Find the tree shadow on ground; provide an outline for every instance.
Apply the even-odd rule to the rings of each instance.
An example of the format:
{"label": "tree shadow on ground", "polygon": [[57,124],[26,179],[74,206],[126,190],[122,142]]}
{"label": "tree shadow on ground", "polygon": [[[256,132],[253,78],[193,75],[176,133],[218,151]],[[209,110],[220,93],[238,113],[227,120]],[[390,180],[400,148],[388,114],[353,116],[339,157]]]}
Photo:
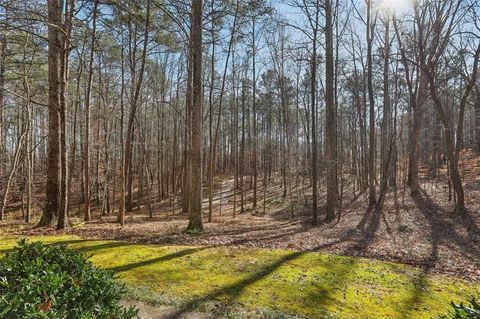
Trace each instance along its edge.
{"label": "tree shadow on ground", "polygon": [[[255,238],[241,238],[230,241],[226,244],[230,246],[238,246],[245,245],[249,243],[260,246],[268,242],[280,240],[288,240],[290,236],[297,235],[303,232],[306,232],[310,227],[302,227],[300,228],[287,231],[287,230],[280,233],[276,232],[277,233],[271,233],[267,234],[255,235]],[[224,243],[220,245],[226,245]]]}
{"label": "tree shadow on ground", "polygon": [[[323,309],[329,304],[333,302],[336,305],[343,300],[337,300],[332,296],[333,292],[339,290],[344,293],[348,287],[350,279],[350,275],[357,269],[358,262],[358,258],[351,258],[345,263],[341,265],[331,263],[327,263],[327,267],[332,270],[335,275],[335,279],[328,283],[328,286],[321,286],[321,283],[317,283],[317,291],[314,293],[307,296],[306,299],[314,301],[314,306],[318,309],[324,311],[324,318],[330,318],[330,314]],[[339,305],[338,308],[342,308]],[[342,299],[345,300],[345,297]]]}
{"label": "tree shadow on ground", "polygon": [[[346,252],[353,255],[365,252],[374,241],[375,239],[375,235],[380,225],[380,222],[383,215],[383,210],[374,206],[370,206],[367,210],[363,217],[357,225],[356,228],[357,231],[361,231],[361,235],[360,239],[354,242],[354,244],[349,247]],[[345,235],[348,236],[348,233]]]}
{"label": "tree shadow on ground", "polygon": [[372,244],[375,239],[375,235],[380,225],[380,221],[383,215],[383,211],[371,206],[366,211],[362,218],[356,226],[356,227],[347,229],[339,236],[335,240],[318,245],[309,250],[312,251],[320,251],[323,249],[331,248],[337,246],[347,243],[341,251],[342,254],[354,256],[361,255],[367,251],[368,247]]}
{"label": "tree shadow on ground", "polygon": [[94,253],[100,250],[124,247],[134,246],[138,244],[123,242],[102,242],[97,244],[88,246],[83,246],[78,248],[74,248],[76,251],[84,253]]}
{"label": "tree shadow on ground", "polygon": [[[439,258],[439,253],[440,245],[444,242],[452,243],[458,246],[461,251],[474,260],[479,260],[480,256],[480,252],[476,247],[479,245],[478,240],[479,229],[474,220],[467,211],[464,215],[456,215],[447,211],[432,200],[424,189],[418,194],[411,196],[418,210],[423,216],[430,226],[430,238],[431,250],[429,255],[421,262],[422,271],[413,280],[413,289],[409,298],[404,303],[403,312],[401,312],[402,318],[415,318],[410,310],[420,306],[423,297],[429,293],[428,275],[436,265]],[[457,233],[455,229],[455,224],[463,227],[467,232],[466,238]]]}
{"label": "tree shadow on ground", "polygon": [[423,190],[421,193],[410,195],[420,213],[422,214],[427,221],[430,227],[429,234],[429,239],[431,247],[430,254],[421,263],[422,271],[412,279],[413,290],[412,288],[409,297],[403,301],[403,305],[399,310],[400,316],[405,319],[414,318],[415,314],[412,310],[417,309],[420,305],[424,296],[428,293],[429,287],[427,276],[435,265],[438,259],[438,252],[441,239],[441,234],[438,230],[439,227],[443,226],[436,214],[439,208],[428,196]]}
{"label": "tree shadow on ground", "polygon": [[297,251],[299,252],[293,252],[262,268],[250,276],[234,283],[215,290],[204,296],[192,299],[184,305],[177,311],[168,318],[172,319],[176,319],[181,317],[185,313],[191,310],[197,306],[203,303],[216,300],[219,296],[227,296],[230,298],[237,298],[245,288],[253,284],[259,280],[267,276],[283,265],[305,254],[305,252]]}
{"label": "tree shadow on ground", "polygon": [[[480,230],[475,221],[468,211],[461,214],[449,212],[445,209],[441,207],[430,198],[426,191],[422,190],[419,195],[412,195],[412,198],[419,211],[424,217],[429,224],[431,229],[431,236],[430,240],[438,258],[438,246],[443,242],[456,245],[463,254],[475,261],[480,261],[480,249],[477,248],[480,246]],[[458,233],[457,228],[463,228],[466,232],[465,236]]]}
{"label": "tree shadow on ground", "polygon": [[[235,299],[239,297],[242,292],[249,286],[273,273],[279,268],[291,262],[307,253],[303,251],[295,251],[261,268],[246,278],[220,288],[213,291],[205,295],[191,300],[185,304],[169,318],[174,319],[180,318],[183,314],[194,309],[203,303],[215,301],[222,296],[228,298],[229,303],[235,304]],[[357,260],[352,259],[343,264],[339,265],[333,261],[325,261],[323,266],[331,270],[335,278],[335,284],[332,286],[323,286],[319,283],[315,292],[306,295],[304,300],[314,305],[319,310],[323,309],[329,302],[334,301],[332,294],[336,289],[346,286],[349,274],[353,272],[356,267]]]}
{"label": "tree shadow on ground", "polygon": [[251,233],[261,231],[274,231],[279,229],[277,228],[288,227],[293,225],[289,222],[284,222],[282,223],[277,223],[273,224],[265,223],[260,225],[250,226],[252,225],[246,226],[237,226],[233,229],[222,229],[213,233],[206,233],[202,236],[216,235],[214,236],[223,235],[233,236],[236,235],[243,235],[247,233]]}
{"label": "tree shadow on ground", "polygon": [[169,254],[155,258],[141,261],[133,263],[129,263],[124,265],[116,266],[108,268],[107,269],[118,273],[127,271],[132,270],[136,268],[166,261],[192,254],[204,250],[208,247],[199,247],[197,248],[192,248],[184,249],[174,253]]}

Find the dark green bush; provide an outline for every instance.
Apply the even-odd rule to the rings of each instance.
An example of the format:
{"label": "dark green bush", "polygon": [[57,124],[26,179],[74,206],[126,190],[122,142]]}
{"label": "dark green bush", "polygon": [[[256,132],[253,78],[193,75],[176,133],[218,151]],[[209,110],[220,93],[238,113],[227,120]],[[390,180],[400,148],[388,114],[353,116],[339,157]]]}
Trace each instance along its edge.
{"label": "dark green bush", "polygon": [[456,304],[451,302],[452,309],[449,314],[439,317],[439,319],[480,319],[480,305],[474,297],[466,306],[464,303]]}
{"label": "dark green bush", "polygon": [[136,309],[123,309],[119,303],[126,287],[115,282],[113,272],[96,268],[81,254],[63,245],[46,245],[40,242],[28,242],[22,239],[13,251],[0,261],[0,318],[9,319],[13,318],[32,319],[46,318],[51,319],[124,319],[138,318]]}

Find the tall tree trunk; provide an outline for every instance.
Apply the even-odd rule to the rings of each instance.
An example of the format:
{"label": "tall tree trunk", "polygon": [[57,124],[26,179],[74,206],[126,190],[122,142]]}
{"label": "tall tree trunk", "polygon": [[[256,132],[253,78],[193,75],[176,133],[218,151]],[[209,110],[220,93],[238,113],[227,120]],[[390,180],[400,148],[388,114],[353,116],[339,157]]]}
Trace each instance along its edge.
{"label": "tall tree trunk", "polygon": [[214,106],[214,100],[215,68],[215,46],[216,42],[215,35],[215,21],[216,21],[214,13],[214,0],[211,0],[211,11],[212,15],[211,22],[211,30],[210,28],[212,43],[211,66],[210,74],[211,73],[209,96],[209,143],[210,147],[208,157],[208,222],[212,222],[213,208],[213,188],[214,166],[214,154],[215,152],[213,138],[213,128]]}
{"label": "tall tree trunk", "polygon": [[27,113],[28,128],[27,131],[26,152],[27,174],[27,197],[25,221],[26,223],[30,223],[33,212],[32,203],[33,205],[33,189],[32,185],[33,181],[33,163],[34,165],[33,155],[34,151],[33,146],[33,134],[34,130],[31,122],[32,120],[32,109],[30,104],[30,107],[26,109]]}
{"label": "tall tree trunk", "polygon": [[325,0],[325,24],[326,67],[325,99],[326,107],[325,125],[326,135],[326,154],[327,178],[327,195],[326,218],[326,222],[330,222],[334,219],[337,202],[337,193],[338,189],[337,180],[337,165],[336,128],[334,80],[334,74],[333,41],[333,28],[332,5],[331,0]]}
{"label": "tall tree trunk", "polygon": [[437,91],[434,74],[429,72],[428,74],[431,96],[436,110],[440,116],[444,129],[446,149],[446,156],[447,154],[450,175],[454,190],[457,197],[456,206],[455,210],[459,212],[465,211],[464,194],[461,177],[458,168],[458,159],[455,153],[455,147],[454,132],[450,120],[444,110]]}
{"label": "tall tree trunk", "polygon": [[60,93],[61,77],[60,70],[62,46],[61,39],[61,32],[58,26],[63,25],[62,16],[63,0],[48,0],[48,19],[49,23],[48,28],[48,71],[49,93],[48,101],[49,109],[48,140],[47,174],[46,191],[46,195],[44,209],[40,220],[37,226],[45,226],[52,225],[58,216],[59,210],[60,178],[60,134],[59,130],[60,114]]}
{"label": "tall tree trunk", "polygon": [[[121,50],[121,81],[120,104],[121,111],[120,124],[120,133],[119,131],[120,139],[121,152],[120,169],[120,193],[119,204],[118,221],[122,227],[125,225],[125,196],[126,192],[125,179],[124,171],[125,173],[125,154],[124,127],[125,107],[124,103],[125,85],[125,63],[124,50]],[[122,35],[122,45],[123,43],[123,33]]]}
{"label": "tall tree trunk", "polygon": [[183,192],[182,213],[190,213],[191,179],[191,124],[192,102],[193,87],[192,86],[192,73],[193,69],[192,62],[192,46],[191,39],[189,39],[189,47],[187,51],[187,81],[186,88],[185,111],[185,124],[184,145],[183,188]]}
{"label": "tall tree trunk", "polygon": [[61,79],[60,94],[60,162],[61,171],[60,200],[60,205],[57,225],[57,229],[66,229],[68,224],[68,174],[67,133],[67,121],[66,117],[67,113],[68,73],[69,75],[69,56],[71,48],[70,41],[73,25],[73,21],[75,10],[75,6],[76,0],[68,0],[65,10],[65,20],[61,34],[61,42],[62,46],[60,72]]}
{"label": "tall tree trunk", "polygon": [[133,84],[132,93],[130,104],[130,111],[127,126],[127,131],[125,139],[125,147],[123,168],[124,166],[123,174],[124,178],[123,178],[121,206],[125,207],[125,190],[127,187],[126,182],[128,179],[128,191],[127,200],[130,199],[127,203],[128,205],[127,210],[131,209],[131,182],[130,178],[132,173],[132,155],[134,123],[135,118],[138,105],[139,98],[144,76],[145,64],[149,39],[150,17],[150,12],[151,0],[147,0],[145,24],[143,42],[143,49],[141,57],[140,66],[138,73],[138,78]]}
{"label": "tall tree trunk", "polygon": [[369,205],[374,205],[376,202],[376,189],[375,184],[376,176],[375,153],[376,146],[375,143],[375,100],[373,88],[373,82],[372,49],[374,34],[375,22],[372,23],[371,19],[372,9],[371,10],[372,0],[367,0],[367,30],[366,34],[367,40],[367,81],[369,101],[369,156],[368,160],[369,174]]}
{"label": "tall tree trunk", "polygon": [[192,45],[193,73],[192,77],[193,87],[193,93],[192,100],[193,104],[191,124],[191,137],[192,141],[191,154],[191,172],[192,178],[190,204],[189,224],[187,229],[191,232],[203,232],[202,209],[202,98],[202,43],[202,0],[192,0]]}
{"label": "tall tree trunk", "polygon": [[311,146],[311,164],[312,172],[311,170],[312,184],[312,224],[316,225],[318,221],[318,213],[317,190],[317,143],[316,120],[316,113],[317,77],[317,39],[318,31],[319,9],[319,4],[317,0],[313,32],[312,51],[310,65],[310,82],[311,122],[311,135],[312,139]]}
{"label": "tall tree trunk", "polygon": [[244,78],[242,81],[241,111],[242,117],[241,126],[240,161],[239,169],[240,171],[240,189],[241,193],[240,204],[240,213],[244,213],[245,205],[245,182],[244,178],[245,172],[245,146],[246,114],[246,92],[245,83],[246,79]]}
{"label": "tall tree trunk", "polygon": [[97,12],[99,0],[95,0],[92,15],[92,27],[91,34],[90,51],[88,69],[88,74],[85,101],[85,125],[83,158],[85,187],[84,190],[84,221],[90,221],[91,217],[91,198],[90,175],[90,157],[89,153],[90,145],[90,111],[91,93],[93,78],[93,69],[94,55],[96,40],[96,28]]}
{"label": "tall tree trunk", "polygon": [[410,188],[411,194],[417,194],[420,190],[418,171],[419,159],[419,142],[425,107],[424,105],[428,96],[428,79],[423,71],[420,71],[419,87],[416,96],[411,97],[410,103],[413,111],[413,124],[409,134],[409,160],[408,169],[407,184]]}
{"label": "tall tree trunk", "polygon": [[391,114],[389,82],[389,66],[390,44],[389,31],[390,22],[389,17],[386,17],[385,26],[384,53],[383,78],[383,101],[382,138],[381,175],[380,195],[376,207],[381,210],[383,207],[388,187],[389,175],[391,172],[390,168],[392,156],[392,150],[394,141],[392,140],[391,121]]}
{"label": "tall tree trunk", "polygon": [[[0,34],[0,176],[4,176],[4,167],[5,145],[5,139],[3,119],[5,98],[5,77],[6,65],[7,43],[6,37],[4,34]],[[0,180],[0,187],[4,185],[2,183]]]}
{"label": "tall tree trunk", "polygon": [[[224,68],[221,87],[219,99],[219,105],[215,129],[214,136],[210,136],[211,151],[209,161],[209,214],[208,219],[211,223],[212,213],[213,187],[214,162],[216,157],[216,152],[218,140],[218,132],[219,134],[221,116],[223,108],[223,102],[225,90],[227,76],[228,66],[233,45],[235,39],[234,38],[236,30],[238,12],[239,10],[239,1],[237,0],[235,14],[233,24],[231,31],[228,49],[226,58]],[[214,44],[211,50],[213,50],[212,61],[212,75],[211,82],[212,88],[211,95],[213,91],[214,75],[214,63],[215,59],[214,54]],[[211,111],[210,117],[214,116],[213,115],[213,103],[210,105]],[[209,123],[210,129],[210,135],[212,134],[212,123]]]}
{"label": "tall tree trunk", "polygon": [[[77,71],[76,84],[76,94],[75,96],[76,100],[73,118],[73,123],[71,147],[70,146],[72,154],[70,161],[69,171],[70,173],[68,177],[68,185],[67,185],[69,195],[71,191],[76,160],[77,138],[77,116],[80,106],[81,101],[80,100],[80,88],[81,78],[83,71],[83,52],[84,46],[79,58],[79,66]],[[69,199],[69,208],[71,203],[71,196]]]}
{"label": "tall tree trunk", "polygon": [[256,77],[256,33],[255,35],[256,27],[256,18],[254,15],[252,18],[252,115],[253,119],[252,123],[253,127],[253,141],[252,145],[253,149],[253,161],[252,165],[253,171],[253,191],[252,210],[256,211],[257,205],[257,181],[258,177],[257,156],[257,111],[256,96],[257,92]]}
{"label": "tall tree trunk", "polygon": [[[414,71],[407,56],[407,51],[402,42],[402,36],[399,30],[397,21],[394,17],[393,24],[400,50],[402,64],[404,68],[405,78],[409,93],[409,102],[411,110],[411,127],[408,133],[408,161],[407,184],[410,188],[411,194],[413,195],[419,193],[420,187],[418,174],[419,152],[419,141],[425,108],[425,104],[429,95],[428,88],[428,79],[422,69],[416,66],[418,81],[419,81],[417,89],[416,84],[412,79],[414,77],[411,75]],[[415,59],[419,60],[421,57],[418,53]]]}
{"label": "tall tree trunk", "polygon": [[480,85],[477,84],[475,88],[476,88],[475,110],[475,149],[478,155],[479,153],[480,155]]}

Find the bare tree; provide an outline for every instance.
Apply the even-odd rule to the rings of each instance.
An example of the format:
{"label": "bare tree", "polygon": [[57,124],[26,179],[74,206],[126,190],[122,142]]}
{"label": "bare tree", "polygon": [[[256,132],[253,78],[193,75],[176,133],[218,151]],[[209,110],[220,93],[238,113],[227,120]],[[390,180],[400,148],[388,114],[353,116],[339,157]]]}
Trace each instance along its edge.
{"label": "bare tree", "polygon": [[[428,6],[415,6],[415,18],[416,24],[419,34],[420,65],[428,80],[431,95],[435,109],[438,114],[443,125],[445,135],[446,153],[448,159],[450,176],[457,199],[455,207],[456,211],[461,212],[465,211],[465,207],[464,192],[462,184],[462,179],[458,167],[459,152],[461,148],[461,143],[459,140],[455,141],[455,133],[453,125],[446,111],[444,104],[440,98],[440,94],[438,90],[438,76],[440,61],[444,55],[447,47],[450,42],[450,37],[459,22],[465,15],[465,9],[462,5],[463,1],[442,2],[444,1],[434,1]],[[475,84],[478,70],[478,62],[480,54],[480,43],[474,56],[474,61],[470,78],[467,81],[460,105],[457,136],[462,136],[464,111],[466,101]]]}

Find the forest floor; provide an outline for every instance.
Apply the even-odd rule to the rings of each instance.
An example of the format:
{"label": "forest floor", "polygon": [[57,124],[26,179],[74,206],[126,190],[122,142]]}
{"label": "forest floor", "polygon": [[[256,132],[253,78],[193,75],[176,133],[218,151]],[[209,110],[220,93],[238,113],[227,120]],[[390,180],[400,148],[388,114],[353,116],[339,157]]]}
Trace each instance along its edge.
{"label": "forest floor", "polygon": [[[85,239],[78,236],[61,234],[53,236],[28,236],[31,241],[41,240],[46,243],[62,243],[88,256],[93,265],[116,272],[117,279],[128,285],[125,304],[139,306],[144,319],[209,319],[226,317],[239,319],[258,318],[272,319],[276,318],[369,319],[432,319],[448,311],[450,301],[459,302],[470,298],[478,293],[480,285],[457,277],[428,273],[419,268],[401,264],[363,258],[339,256],[331,254],[279,249],[192,246],[178,246],[139,244],[118,241]],[[24,236],[0,235],[0,257],[12,249],[19,238]]]}
{"label": "forest floor", "polygon": [[[392,189],[388,194],[383,210],[377,210],[367,206],[366,194],[359,194],[346,186],[344,193],[342,208],[336,220],[329,224],[320,223],[314,227],[311,223],[311,194],[308,189],[308,180],[299,184],[283,198],[282,184],[278,178],[269,180],[266,188],[259,181],[258,209],[252,210],[252,190],[247,190],[245,212],[240,215],[240,195],[235,195],[237,216],[233,217],[233,178],[225,176],[216,182],[212,222],[207,222],[208,202],[204,200],[205,230],[203,234],[192,236],[184,232],[188,222],[188,216],[181,213],[177,203],[175,210],[167,201],[153,205],[153,218],[149,218],[146,205],[142,205],[126,215],[126,227],[119,227],[115,216],[100,216],[99,207],[95,207],[93,222],[83,223],[77,212],[71,212],[73,225],[66,234],[86,239],[111,240],[132,243],[154,244],[169,247],[183,247],[243,249],[254,249],[263,248],[298,253],[317,252],[344,256],[365,257],[370,259],[400,263],[418,267],[424,275],[445,274],[466,279],[476,285],[480,282],[480,157],[460,162],[463,177],[468,211],[461,215],[453,212],[453,201],[448,201],[448,188],[443,167],[440,171],[440,177],[426,179],[427,173],[422,171],[422,190],[419,195],[411,196],[408,188],[398,187],[396,194]],[[0,223],[0,233],[17,236],[64,235],[53,229],[45,228],[35,228],[22,222],[18,207],[16,213],[8,210],[6,222]],[[325,188],[319,187],[319,203],[325,202]],[[324,208],[320,207],[320,222],[323,217]]]}
{"label": "forest floor", "polygon": [[[221,181],[223,193],[218,189],[214,201],[212,222],[205,221],[205,233],[194,236],[184,233],[189,217],[181,213],[179,207],[174,214],[167,201],[153,207],[153,218],[150,219],[145,206],[126,215],[126,227],[119,227],[115,216],[95,216],[93,221],[86,224],[79,222],[67,232],[85,238],[106,239],[166,245],[254,247],[261,248],[278,248],[305,251],[316,251],[353,256],[358,256],[404,263],[420,267],[430,272],[446,273],[480,282],[480,175],[476,165],[464,185],[468,210],[462,215],[453,212],[453,201],[448,201],[448,185],[440,179],[422,183],[422,193],[411,197],[408,189],[398,188],[396,201],[393,191],[388,194],[383,210],[379,211],[367,206],[366,194],[354,194],[346,192],[343,207],[337,219],[329,224],[312,225],[310,195],[307,190],[294,191],[292,197],[282,198],[282,184],[278,181],[270,180],[265,197],[265,214],[263,210],[263,187],[259,187],[259,208],[251,210],[252,193],[248,192],[246,199],[246,212],[240,215],[240,198],[237,194],[236,217],[232,216],[233,202],[233,179],[225,178]],[[56,234],[56,230],[32,228],[18,221],[17,232],[24,235]],[[325,190],[320,188],[320,203],[324,202]],[[0,225],[0,229],[13,225],[11,221]],[[208,202],[204,200],[204,216],[208,211]],[[320,206],[320,221],[324,215]]]}

